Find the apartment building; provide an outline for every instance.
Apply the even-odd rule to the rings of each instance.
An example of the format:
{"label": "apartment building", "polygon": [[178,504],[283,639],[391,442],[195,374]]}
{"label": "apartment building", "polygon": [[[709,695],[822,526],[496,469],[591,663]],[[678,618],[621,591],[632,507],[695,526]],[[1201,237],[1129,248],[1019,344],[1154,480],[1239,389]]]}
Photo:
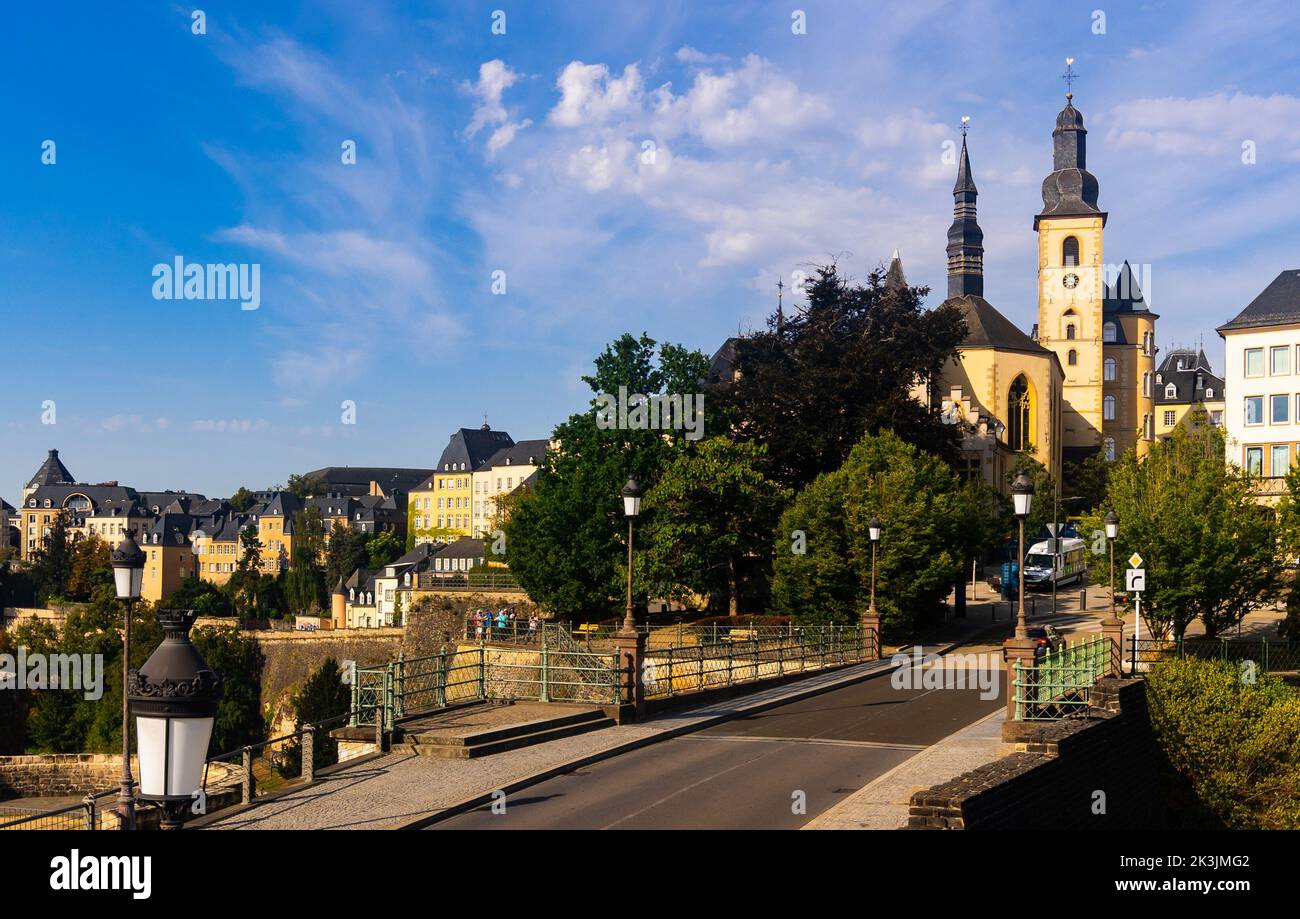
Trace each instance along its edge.
{"label": "apartment building", "polygon": [[1300,450],[1300,270],[1284,270],[1233,319],[1217,328],[1225,343],[1225,407],[1227,459],[1260,478],[1260,497],[1267,503],[1274,503],[1285,489],[1283,479]]}

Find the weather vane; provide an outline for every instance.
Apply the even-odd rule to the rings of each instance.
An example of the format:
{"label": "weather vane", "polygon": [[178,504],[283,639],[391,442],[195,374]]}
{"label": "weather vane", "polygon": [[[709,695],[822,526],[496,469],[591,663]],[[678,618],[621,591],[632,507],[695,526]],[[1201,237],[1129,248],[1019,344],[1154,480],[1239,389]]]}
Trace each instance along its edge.
{"label": "weather vane", "polygon": [[967,135],[971,118],[968,114],[961,116],[961,122],[960,131],[964,139]]}
{"label": "weather vane", "polygon": [[1061,77],[1067,84],[1067,99],[1072,99],[1072,87],[1073,81],[1077,79],[1077,75],[1073,70],[1074,57],[1066,57],[1067,71]]}

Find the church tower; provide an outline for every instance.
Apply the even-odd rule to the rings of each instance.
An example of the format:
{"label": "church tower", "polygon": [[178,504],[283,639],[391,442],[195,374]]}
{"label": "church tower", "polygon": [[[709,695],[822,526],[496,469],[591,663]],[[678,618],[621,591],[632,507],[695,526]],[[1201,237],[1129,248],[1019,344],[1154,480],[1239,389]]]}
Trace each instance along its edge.
{"label": "church tower", "polygon": [[954,186],[954,218],[948,232],[947,258],[948,298],[968,295],[983,296],[983,234],[977,222],[976,205],[978,192],[973,180],[964,130],[957,181]]}
{"label": "church tower", "polygon": [[1057,354],[1065,373],[1063,392],[1063,458],[1076,461],[1103,447],[1108,410],[1103,397],[1103,306],[1106,294],[1103,254],[1103,235],[1107,214],[1098,208],[1098,181],[1086,168],[1086,131],[1082,114],[1073,105],[1070,91],[1053,132],[1053,170],[1042,183],[1043,210],[1034,218],[1034,228],[1038,235],[1038,343]]}

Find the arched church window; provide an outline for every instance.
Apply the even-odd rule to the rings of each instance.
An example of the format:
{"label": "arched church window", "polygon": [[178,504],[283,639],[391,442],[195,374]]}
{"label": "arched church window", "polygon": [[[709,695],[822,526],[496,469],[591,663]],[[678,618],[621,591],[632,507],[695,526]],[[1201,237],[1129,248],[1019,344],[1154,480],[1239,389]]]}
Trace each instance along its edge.
{"label": "arched church window", "polygon": [[1031,451],[1035,448],[1032,439],[1032,419],[1033,397],[1026,377],[1022,374],[1013,381],[1009,392],[1007,438],[1008,444],[1014,451]]}
{"label": "arched church window", "polygon": [[1067,340],[1074,340],[1076,337],[1076,329],[1075,324],[1071,322],[1066,325],[1066,336]]}
{"label": "arched church window", "polygon": [[1079,242],[1077,238],[1073,236],[1067,236],[1062,243],[1062,264],[1065,266],[1075,266],[1079,264]]}
{"label": "arched church window", "polygon": [[1112,395],[1105,395],[1103,402],[1103,419],[1107,421],[1111,421],[1115,420],[1116,412],[1116,398]]}
{"label": "arched church window", "polygon": [[1067,358],[1067,362],[1069,366],[1077,366],[1077,353],[1074,349],[1070,349],[1068,353]]}
{"label": "arched church window", "polygon": [[1113,343],[1117,341],[1117,330],[1114,322],[1106,322],[1103,326],[1103,342],[1108,343]]}
{"label": "arched church window", "polygon": [[1116,378],[1116,362],[1114,358],[1106,358],[1104,362],[1104,381],[1114,381]]}

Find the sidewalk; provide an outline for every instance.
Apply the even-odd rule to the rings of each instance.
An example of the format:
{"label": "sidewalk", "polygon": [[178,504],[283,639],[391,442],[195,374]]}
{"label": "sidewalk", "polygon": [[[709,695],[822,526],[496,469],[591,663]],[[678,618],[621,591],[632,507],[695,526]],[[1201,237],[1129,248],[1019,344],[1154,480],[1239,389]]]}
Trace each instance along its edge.
{"label": "sidewalk", "polygon": [[910,798],[914,792],[940,784],[998,758],[1002,751],[1001,730],[1006,714],[1003,708],[962,729],[912,757],[878,778],[805,825],[804,830],[841,829],[869,829],[888,830],[904,828],[907,824]]}

